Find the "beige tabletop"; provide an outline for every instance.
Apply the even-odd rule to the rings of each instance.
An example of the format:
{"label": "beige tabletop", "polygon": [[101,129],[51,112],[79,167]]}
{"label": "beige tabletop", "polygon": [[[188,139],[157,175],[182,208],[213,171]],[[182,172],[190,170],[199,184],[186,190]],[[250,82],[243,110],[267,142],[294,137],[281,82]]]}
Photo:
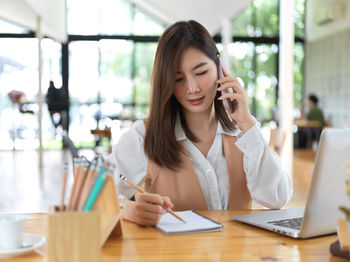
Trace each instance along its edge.
{"label": "beige tabletop", "polygon": [[[127,221],[122,221],[123,231],[123,236],[118,238],[109,238],[101,250],[101,261],[206,261],[315,261],[319,262],[324,261],[347,261],[336,257],[332,257],[329,251],[330,244],[337,239],[336,235],[325,236],[311,239],[303,240],[294,239],[276,234],[268,231],[243,224],[233,221],[229,216],[250,213],[256,211],[204,211],[199,212],[223,224],[223,231],[210,233],[170,236],[165,235],[153,227],[142,227]],[[46,235],[47,229],[47,214],[30,214],[28,217],[27,232]],[[35,253],[20,257],[2,260],[3,261],[25,261],[29,262],[40,261],[45,261],[45,258]]]}

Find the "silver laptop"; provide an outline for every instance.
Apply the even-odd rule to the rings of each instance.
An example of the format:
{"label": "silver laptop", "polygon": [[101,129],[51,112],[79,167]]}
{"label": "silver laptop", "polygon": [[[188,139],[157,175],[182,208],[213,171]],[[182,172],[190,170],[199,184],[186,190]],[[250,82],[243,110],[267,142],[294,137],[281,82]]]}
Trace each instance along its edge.
{"label": "silver laptop", "polygon": [[350,129],[325,129],[322,133],[314,167],[312,179],[309,187],[307,199],[305,207],[285,209],[238,216],[231,216],[235,220],[246,223],[289,236],[296,238],[309,238],[334,233],[336,232],[337,223],[337,219],[344,218],[344,214],[338,209],[340,205],[350,207],[350,202],[345,190],[346,171],[345,173],[344,165],[350,161]]}

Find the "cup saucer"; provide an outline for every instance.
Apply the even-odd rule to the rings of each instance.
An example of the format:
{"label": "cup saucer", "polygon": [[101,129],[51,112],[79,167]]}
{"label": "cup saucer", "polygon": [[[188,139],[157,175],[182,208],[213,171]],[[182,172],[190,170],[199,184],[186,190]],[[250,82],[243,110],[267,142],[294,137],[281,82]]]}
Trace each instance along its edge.
{"label": "cup saucer", "polygon": [[25,233],[23,239],[23,243],[22,247],[15,249],[8,250],[0,249],[0,259],[3,258],[7,258],[11,257],[20,256],[31,252],[40,247],[46,242],[46,238],[45,237],[40,235],[30,234]]}

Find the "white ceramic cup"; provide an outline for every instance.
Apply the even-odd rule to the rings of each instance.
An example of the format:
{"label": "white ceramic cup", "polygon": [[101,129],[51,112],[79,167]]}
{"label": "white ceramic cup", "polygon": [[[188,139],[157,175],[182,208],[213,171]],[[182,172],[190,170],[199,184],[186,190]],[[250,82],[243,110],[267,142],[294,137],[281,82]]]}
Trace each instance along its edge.
{"label": "white ceramic cup", "polygon": [[23,244],[23,239],[25,230],[26,222],[26,216],[22,215],[0,215],[0,249],[7,250],[16,249],[20,248]]}

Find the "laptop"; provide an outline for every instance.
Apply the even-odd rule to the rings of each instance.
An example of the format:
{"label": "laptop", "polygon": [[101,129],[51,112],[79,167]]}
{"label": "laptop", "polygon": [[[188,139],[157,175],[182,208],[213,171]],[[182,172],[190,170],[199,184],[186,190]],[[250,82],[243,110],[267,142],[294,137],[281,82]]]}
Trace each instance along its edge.
{"label": "laptop", "polygon": [[344,218],[344,214],[339,210],[339,206],[350,207],[349,197],[346,195],[345,188],[346,173],[344,167],[350,160],[350,129],[327,129],[322,132],[317,153],[311,182],[308,191],[307,201],[305,207],[269,211],[231,217],[232,219],[259,227],[295,238],[309,238],[329,234],[336,233],[337,221],[340,218]]}

